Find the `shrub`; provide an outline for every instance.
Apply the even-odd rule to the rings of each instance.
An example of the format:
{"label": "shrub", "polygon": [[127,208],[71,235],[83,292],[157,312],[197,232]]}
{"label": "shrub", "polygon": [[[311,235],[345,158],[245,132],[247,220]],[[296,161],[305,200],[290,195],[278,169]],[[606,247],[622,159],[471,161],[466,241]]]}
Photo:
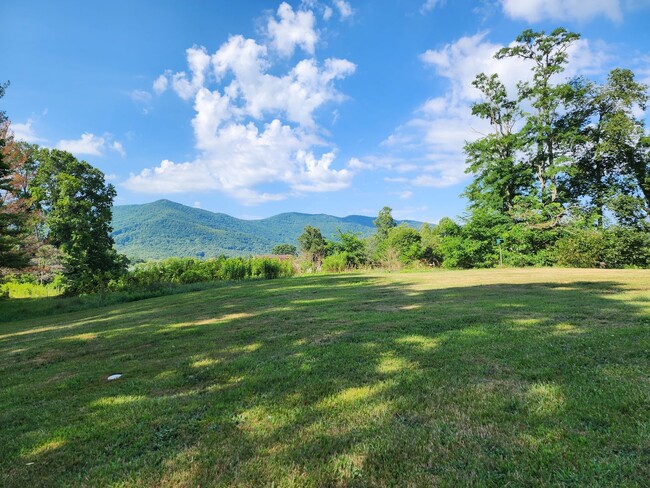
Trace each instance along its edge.
{"label": "shrub", "polygon": [[241,258],[231,258],[224,262],[220,270],[220,279],[227,280],[242,280],[251,276],[251,263]]}
{"label": "shrub", "polygon": [[615,227],[608,230],[606,234],[607,246],[605,254],[605,261],[609,267],[619,268],[626,267],[636,267],[645,268],[650,267],[650,231],[646,228],[639,229],[626,227]]}
{"label": "shrub", "polygon": [[42,297],[55,296],[60,294],[63,289],[52,284],[41,284],[25,281],[17,281],[11,280],[0,285],[0,298],[38,298]]}
{"label": "shrub", "polygon": [[440,246],[440,242],[441,238],[436,228],[432,227],[428,224],[425,223],[420,230],[422,252],[421,259],[431,265],[440,266],[442,263],[444,258]]}
{"label": "shrub", "polygon": [[348,268],[348,256],[346,252],[339,253],[333,254],[324,258],[322,265],[322,270],[330,272],[345,272]]}
{"label": "shrub", "polygon": [[440,242],[440,249],[444,258],[442,266],[446,268],[470,268],[475,266],[479,252],[481,248],[482,242],[458,236],[443,236]]}
{"label": "shrub", "polygon": [[356,268],[367,263],[368,259],[367,243],[354,233],[344,233],[339,230],[338,241],[329,241],[329,252],[326,254],[345,254],[347,263],[346,266],[348,269],[352,268]]}
{"label": "shrub", "polygon": [[257,278],[270,279],[275,279],[275,278],[292,276],[294,272],[293,266],[290,260],[281,261],[277,259],[267,258],[254,258],[251,260],[252,272],[252,276]]}
{"label": "shrub", "polygon": [[603,261],[606,248],[606,242],[604,234],[595,230],[581,229],[572,229],[564,236],[557,241],[554,247],[554,252],[557,264],[561,266],[583,268],[596,267]]}
{"label": "shrub", "polygon": [[388,234],[387,241],[388,248],[395,249],[399,255],[399,259],[401,263],[407,265],[422,258],[423,253],[421,243],[421,237],[418,231],[412,228],[400,225],[391,229]]}
{"label": "shrub", "polygon": [[402,263],[400,259],[399,251],[392,247],[389,247],[382,252],[381,258],[379,262],[380,266],[391,271],[396,271],[402,269]]}

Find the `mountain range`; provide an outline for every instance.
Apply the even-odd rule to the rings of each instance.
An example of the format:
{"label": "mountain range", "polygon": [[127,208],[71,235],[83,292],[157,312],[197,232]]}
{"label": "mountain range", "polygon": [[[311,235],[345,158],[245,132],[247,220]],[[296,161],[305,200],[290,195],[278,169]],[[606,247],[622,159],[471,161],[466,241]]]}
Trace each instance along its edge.
{"label": "mountain range", "polygon": [[[112,234],[119,252],[126,254],[130,259],[161,259],[169,257],[215,257],[222,254],[228,256],[269,254],[275,245],[285,243],[297,245],[297,239],[307,225],[319,228],[324,236],[329,239],[335,238],[339,229],[343,232],[351,232],[367,237],[375,232],[374,217],[355,215],[340,217],[323,214],[283,213],[265,219],[253,220],[238,219],[229,215],[191,207],[167,200],[159,200],[154,202],[140,205],[122,205],[113,207]],[[413,228],[420,228],[422,222],[412,221],[402,221]]]}

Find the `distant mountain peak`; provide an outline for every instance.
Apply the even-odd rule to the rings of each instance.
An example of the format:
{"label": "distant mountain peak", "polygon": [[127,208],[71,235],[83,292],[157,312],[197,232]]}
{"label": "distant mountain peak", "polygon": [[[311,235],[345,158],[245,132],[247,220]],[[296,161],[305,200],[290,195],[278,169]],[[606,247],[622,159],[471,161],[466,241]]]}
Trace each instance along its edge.
{"label": "distant mountain peak", "polygon": [[[160,199],[153,202],[137,205],[122,205],[113,207],[113,236],[119,251],[134,259],[160,259],[173,256],[184,257],[215,257],[223,254],[228,256],[269,254],[275,245],[284,243],[297,244],[297,239],[307,225],[318,227],[326,238],[332,238],[338,235],[338,230],[369,236],[375,232],[373,217],[354,215],[340,217],[324,214],[311,214],[296,212],[287,212],[263,219],[253,220],[238,219],[229,215],[192,207],[166,199]],[[412,227],[419,227],[422,223],[407,221]]]}

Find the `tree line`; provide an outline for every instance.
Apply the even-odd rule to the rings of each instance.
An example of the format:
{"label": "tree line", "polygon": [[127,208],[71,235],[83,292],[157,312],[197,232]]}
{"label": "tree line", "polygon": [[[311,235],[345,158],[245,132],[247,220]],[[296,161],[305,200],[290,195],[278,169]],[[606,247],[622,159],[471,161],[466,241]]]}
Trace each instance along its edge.
{"label": "tree line", "polygon": [[325,239],[319,228],[308,225],[297,239],[298,247],[291,244],[281,244],[274,247],[273,253],[297,255],[300,250],[299,264],[304,271],[317,271],[321,270],[338,272],[363,267],[378,267],[393,269],[421,264],[441,265],[442,261],[436,250],[437,227],[425,224],[418,230],[404,223],[398,225],[392,216],[392,208],[383,207],[374,221],[376,233],[365,239],[354,233],[338,231],[338,235],[333,239]]}

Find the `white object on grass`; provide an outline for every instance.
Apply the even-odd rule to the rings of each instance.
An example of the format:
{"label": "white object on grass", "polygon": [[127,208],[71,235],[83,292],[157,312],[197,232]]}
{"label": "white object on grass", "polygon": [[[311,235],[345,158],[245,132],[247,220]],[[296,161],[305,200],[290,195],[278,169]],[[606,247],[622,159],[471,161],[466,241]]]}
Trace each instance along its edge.
{"label": "white object on grass", "polygon": [[113,374],[107,377],[108,382],[109,381],[112,381],[120,378],[123,375],[120,373],[116,374]]}

